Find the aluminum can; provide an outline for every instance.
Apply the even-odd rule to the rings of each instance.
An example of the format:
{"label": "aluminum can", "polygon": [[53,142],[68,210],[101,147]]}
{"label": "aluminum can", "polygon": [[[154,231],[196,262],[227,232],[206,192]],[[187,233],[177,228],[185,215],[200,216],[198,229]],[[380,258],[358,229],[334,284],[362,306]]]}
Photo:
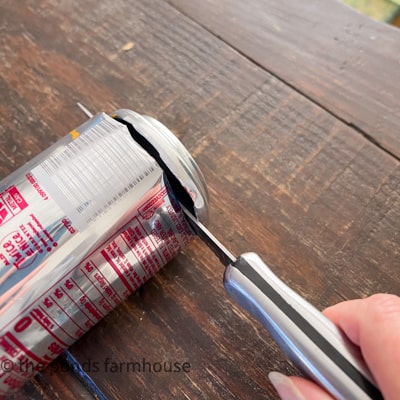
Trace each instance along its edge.
{"label": "aluminum can", "polygon": [[98,114],[0,182],[0,397],[18,389],[28,379],[54,359],[173,258],[195,236],[180,209],[180,201],[185,201],[201,221],[207,218],[207,192],[202,175],[188,151],[166,127],[154,119],[128,110],[119,110],[111,116],[103,113]]}

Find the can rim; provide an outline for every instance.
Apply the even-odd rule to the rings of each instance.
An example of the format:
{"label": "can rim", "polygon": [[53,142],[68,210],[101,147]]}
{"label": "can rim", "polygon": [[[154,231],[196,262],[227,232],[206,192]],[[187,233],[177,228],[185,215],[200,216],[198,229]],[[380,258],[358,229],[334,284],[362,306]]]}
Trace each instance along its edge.
{"label": "can rim", "polygon": [[162,160],[189,196],[193,204],[193,209],[198,219],[203,223],[207,223],[208,219],[208,193],[204,177],[198,165],[190,153],[182,143],[164,124],[152,117],[146,115],[142,115],[128,109],[119,109],[112,114],[113,117],[120,119],[133,126],[135,130],[147,140],[156,150]]}

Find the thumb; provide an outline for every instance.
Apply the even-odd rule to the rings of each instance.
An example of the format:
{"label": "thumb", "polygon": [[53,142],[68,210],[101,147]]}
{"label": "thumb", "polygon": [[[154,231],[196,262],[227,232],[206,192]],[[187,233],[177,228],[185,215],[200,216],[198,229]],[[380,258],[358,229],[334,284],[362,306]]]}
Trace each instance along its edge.
{"label": "thumb", "polygon": [[316,384],[312,382],[302,378],[296,377],[288,377],[278,372],[270,372],[268,376],[271,382],[277,391],[282,400],[335,400]]}

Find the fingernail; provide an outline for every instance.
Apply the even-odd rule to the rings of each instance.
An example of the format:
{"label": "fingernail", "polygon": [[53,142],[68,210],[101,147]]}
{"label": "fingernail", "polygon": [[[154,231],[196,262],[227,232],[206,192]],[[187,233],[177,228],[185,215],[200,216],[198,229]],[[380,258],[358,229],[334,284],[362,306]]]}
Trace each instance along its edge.
{"label": "fingernail", "polygon": [[290,379],[286,376],[278,372],[273,371],[268,374],[268,377],[280,396],[282,400],[306,400],[304,397]]}

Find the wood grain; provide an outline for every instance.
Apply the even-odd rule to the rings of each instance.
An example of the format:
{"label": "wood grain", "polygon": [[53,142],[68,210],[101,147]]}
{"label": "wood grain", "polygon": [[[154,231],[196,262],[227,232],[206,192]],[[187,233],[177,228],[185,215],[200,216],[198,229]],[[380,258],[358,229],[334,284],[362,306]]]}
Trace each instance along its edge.
{"label": "wood grain", "polygon": [[343,121],[398,158],[400,157],[400,140],[398,130],[400,123],[400,70],[399,65],[400,31],[394,27],[369,19],[337,1],[326,0],[322,1],[316,0],[301,2],[294,0],[253,0],[249,3],[236,0],[195,0],[191,1],[177,0],[167,0],[185,14],[258,65],[279,78]]}
{"label": "wood grain", "polygon": [[[2,45],[0,79],[2,94],[0,101],[0,175],[4,176],[84,120],[74,103],[81,100],[89,109],[109,111],[124,107],[155,116],[173,130],[195,157],[205,175],[210,193],[210,230],[234,252],[256,251],[283,280],[320,309],[344,299],[362,297],[377,292],[400,293],[398,237],[400,214],[400,162],[350,126],[351,119],[340,114],[342,109],[367,133],[373,125],[371,107],[382,101],[371,88],[396,78],[397,70],[381,77],[371,70],[360,70],[349,91],[369,85],[371,97],[361,96],[357,104],[347,91],[339,96],[330,84],[319,86],[318,99],[328,99],[322,108],[303,94],[305,78],[298,65],[299,79],[288,85],[249,59],[249,54],[242,55],[230,46],[162,0],[99,2],[31,1],[23,4],[4,0],[0,6]],[[196,239],[185,251],[100,323],[71,349],[107,396],[114,399],[278,399],[267,378],[269,370],[295,372],[265,330],[227,297],[222,286],[223,268],[203,243]],[[23,389],[18,398],[79,398],[87,395],[69,373],[53,374],[51,368]],[[190,372],[131,372],[124,370],[124,363],[144,360],[151,363],[168,361],[190,364]],[[397,138],[386,128],[399,117],[397,109],[374,138],[394,154]],[[312,60],[304,56],[305,73],[308,77],[316,70],[315,60],[323,64],[323,40]],[[218,27],[218,17],[228,32],[231,28],[216,8],[208,18]],[[206,14],[192,1],[191,17],[201,22]],[[284,37],[270,54],[286,54]],[[107,359],[122,368],[119,373],[106,369]],[[360,111],[371,114],[365,126],[359,125]],[[353,54],[344,52],[342,60],[352,66]],[[301,24],[297,26],[299,38],[309,34]],[[340,20],[346,15],[340,8],[336,17]],[[386,97],[394,96],[396,81]],[[380,107],[392,108],[384,98]],[[352,29],[347,37],[359,40]],[[374,52],[375,46],[364,48],[365,53]],[[296,53],[301,43],[291,44]]]}

